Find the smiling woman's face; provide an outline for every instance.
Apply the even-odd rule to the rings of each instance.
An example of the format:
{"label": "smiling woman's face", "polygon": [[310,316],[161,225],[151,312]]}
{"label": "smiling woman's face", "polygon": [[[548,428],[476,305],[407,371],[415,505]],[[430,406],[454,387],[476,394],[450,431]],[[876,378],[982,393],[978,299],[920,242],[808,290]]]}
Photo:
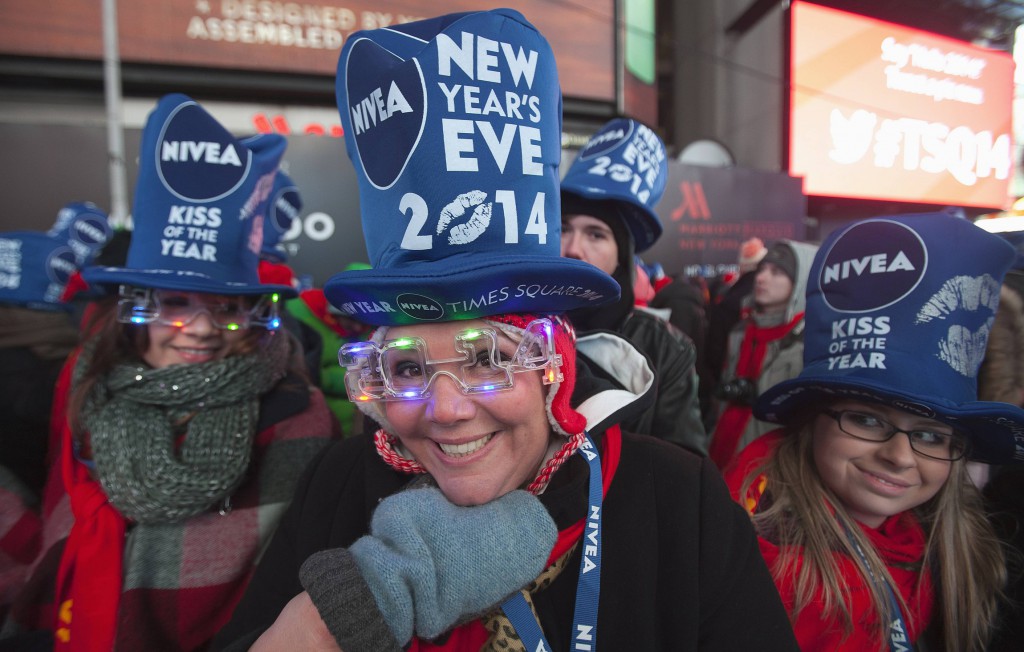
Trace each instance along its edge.
{"label": "smiling woman's face", "polygon": [[[449,500],[460,505],[484,504],[514,489],[524,488],[535,478],[544,460],[552,434],[545,407],[545,391],[540,370],[514,374],[514,386],[509,390],[466,395],[454,380],[443,374],[434,379],[428,399],[391,401],[385,405],[387,419],[406,451],[427,470]],[[425,340],[428,359],[455,358],[455,335],[468,328],[489,327],[485,322],[474,320],[390,328],[387,335],[387,341],[413,336]],[[498,330],[499,349],[504,358],[512,357],[518,344]],[[456,362],[438,367],[454,372]]]}
{"label": "smiling woman's face", "polygon": [[[834,417],[819,413],[814,422],[813,455],[816,466],[824,484],[833,492],[854,519],[871,527],[878,527],[890,516],[920,506],[935,496],[949,478],[952,462],[925,457],[913,451],[907,434],[897,433],[886,442],[864,441],[843,432]],[[928,430],[936,432],[953,432],[948,425],[893,408],[873,403],[845,400],[831,406],[834,411],[851,410],[885,420],[902,430]]]}
{"label": "smiling woman's face", "polygon": [[[156,370],[176,364],[196,364],[226,357],[249,334],[250,328],[240,328],[236,330],[228,330],[217,327],[207,312],[199,311],[191,321],[179,326],[166,325],[156,322],[148,324],[148,346],[141,354],[144,361]],[[194,295],[209,300],[213,295],[203,295],[199,293],[177,293],[186,298]],[[241,301],[236,297],[222,297],[227,301]]]}

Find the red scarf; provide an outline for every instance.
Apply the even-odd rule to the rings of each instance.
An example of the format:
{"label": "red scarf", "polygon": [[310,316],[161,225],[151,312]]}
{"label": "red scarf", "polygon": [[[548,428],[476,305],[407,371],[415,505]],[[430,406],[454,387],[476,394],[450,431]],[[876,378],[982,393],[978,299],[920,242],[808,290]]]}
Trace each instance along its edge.
{"label": "red scarf", "polygon": [[[756,383],[762,372],[762,366],[768,350],[768,345],[783,338],[803,319],[804,313],[800,311],[790,322],[771,327],[760,328],[752,318],[748,320],[737,361],[734,378],[746,378]],[[718,420],[709,445],[709,457],[720,469],[724,469],[736,454],[739,442],[752,416],[752,406],[730,402]]]}
{"label": "red scarf", "polygon": [[[922,561],[925,545],[925,534],[914,516],[907,511],[889,518],[877,529],[858,524],[886,565],[894,584],[893,588],[907,604],[908,612],[903,614],[909,640],[915,643],[930,621],[934,604],[934,590],[928,573],[921,576],[914,565]],[[853,619],[853,629],[847,638],[844,633],[842,623],[835,618],[824,619],[820,610],[821,598],[817,597],[795,618],[794,631],[802,651],[831,651],[836,649],[867,650],[887,649],[880,638],[877,617],[872,608],[869,585],[852,559],[838,552],[834,554],[841,577],[840,581],[849,589],[848,609]],[[774,575],[774,579],[787,610],[792,610],[796,594],[794,572],[785,576]],[[779,547],[759,538],[760,549],[770,569],[778,557]]]}
{"label": "red scarf", "polygon": [[[917,568],[922,561],[926,542],[925,533],[913,513],[904,512],[887,518],[878,529],[858,524],[886,566],[894,583],[893,588],[906,603],[909,613],[903,614],[911,641],[916,641],[930,621],[934,604],[934,589],[928,572],[922,578]],[[818,595],[795,619],[794,630],[802,652],[831,652],[835,650],[874,650],[889,649],[879,638],[878,622],[872,608],[869,585],[852,559],[837,551],[834,555],[844,585],[849,589],[849,599],[846,604],[853,619],[853,629],[849,636],[845,636],[842,623],[835,619],[823,619],[819,606],[823,601]],[[734,498],[752,514],[765,490],[764,477],[752,483],[748,494],[739,500],[739,490],[745,477],[766,458],[774,454],[774,449],[786,434],[781,428],[757,439],[744,449],[725,473],[726,482]],[[773,566],[781,553],[777,545],[758,536],[761,553],[770,569],[787,611],[793,611],[796,594],[796,572],[785,575],[775,575]]]}
{"label": "red scarf", "polygon": [[[479,618],[454,629],[442,645],[415,638],[407,649],[408,652],[426,652],[480,650],[491,636]],[[619,462],[621,451],[621,432],[618,425],[614,425],[604,433],[601,459],[603,492],[606,496]],[[548,560],[548,566],[554,563],[557,559],[568,551],[583,534],[586,518],[583,518],[560,532]]]}
{"label": "red scarf", "polygon": [[54,652],[71,652],[97,650],[109,650],[113,648],[117,616],[122,584],[122,561],[125,531],[125,519],[109,502],[99,483],[91,478],[85,465],[74,459],[70,429],[66,429],[60,459],[62,475],[70,500],[74,523],[62,554],[57,579],[55,602],[57,606],[54,628]]}

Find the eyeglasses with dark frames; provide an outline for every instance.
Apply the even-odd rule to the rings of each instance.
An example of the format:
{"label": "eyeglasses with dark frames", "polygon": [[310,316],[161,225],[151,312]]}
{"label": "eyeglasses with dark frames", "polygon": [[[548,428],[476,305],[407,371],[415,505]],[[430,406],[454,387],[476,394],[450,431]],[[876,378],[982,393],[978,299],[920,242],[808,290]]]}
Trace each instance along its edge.
{"label": "eyeglasses with dark frames", "polygon": [[953,461],[961,459],[966,454],[968,446],[967,439],[958,432],[941,432],[921,428],[909,430],[900,429],[884,419],[871,414],[853,410],[836,410],[826,409],[821,412],[835,419],[841,431],[846,434],[861,440],[881,443],[889,440],[897,434],[902,433],[908,436],[911,448],[917,453],[928,458],[945,461]]}

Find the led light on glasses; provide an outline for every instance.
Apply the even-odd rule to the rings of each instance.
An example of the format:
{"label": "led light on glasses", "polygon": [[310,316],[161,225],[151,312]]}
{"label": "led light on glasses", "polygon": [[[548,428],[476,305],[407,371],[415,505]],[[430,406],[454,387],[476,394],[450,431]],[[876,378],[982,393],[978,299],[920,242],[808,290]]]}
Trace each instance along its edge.
{"label": "led light on glasses", "polygon": [[120,323],[141,324],[157,323],[168,326],[182,327],[192,322],[201,313],[205,313],[216,327],[225,330],[238,330],[258,325],[272,331],[280,326],[279,310],[280,294],[274,293],[256,297],[242,296],[230,296],[193,292],[139,288],[122,285],[119,290],[117,318]]}
{"label": "led light on glasses", "polygon": [[471,394],[507,390],[513,387],[515,373],[540,370],[544,372],[544,384],[562,382],[561,357],[555,351],[552,323],[547,319],[536,319],[526,327],[524,336],[511,358],[500,351],[497,331],[490,327],[470,328],[458,332],[454,339],[455,357],[428,360],[425,341],[417,337],[403,337],[378,345],[372,342],[348,343],[339,349],[339,364],[346,369],[345,383],[350,399],[356,401],[418,400],[429,397],[432,384],[441,373],[455,381],[464,394]]}

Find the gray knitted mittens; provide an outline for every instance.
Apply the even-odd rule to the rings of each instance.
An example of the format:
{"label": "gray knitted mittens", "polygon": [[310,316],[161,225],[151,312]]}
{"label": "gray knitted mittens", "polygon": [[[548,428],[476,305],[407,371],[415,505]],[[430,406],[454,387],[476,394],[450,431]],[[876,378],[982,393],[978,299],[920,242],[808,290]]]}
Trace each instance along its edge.
{"label": "gray knitted mittens", "polygon": [[471,615],[485,613],[541,574],[558,535],[556,526],[536,496],[517,489],[485,505],[466,507],[451,504],[436,487],[406,490],[382,500],[372,516],[370,534],[359,539],[350,548],[321,551],[309,557],[300,569],[300,579],[332,634],[345,652],[368,650],[398,650],[415,635],[427,639],[435,638]]}

